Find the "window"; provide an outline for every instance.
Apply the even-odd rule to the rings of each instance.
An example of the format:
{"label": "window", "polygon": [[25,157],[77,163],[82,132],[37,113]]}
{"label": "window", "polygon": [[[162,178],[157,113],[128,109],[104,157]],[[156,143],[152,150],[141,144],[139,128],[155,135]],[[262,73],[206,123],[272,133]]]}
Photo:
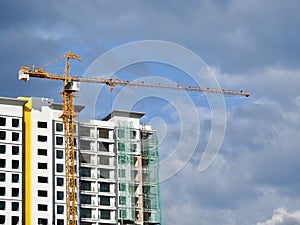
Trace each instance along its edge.
{"label": "window", "polygon": [[64,192],[60,191],[57,191],[57,200],[63,200],[64,198]]}
{"label": "window", "polygon": [[75,134],[77,130],[77,126],[75,125],[74,124],[73,129],[73,130]]}
{"label": "window", "polygon": [[136,131],[132,131],[131,137],[132,135],[132,139],[136,139],[137,135],[137,132]]}
{"label": "window", "polygon": [[12,141],[19,141],[19,133],[13,132],[12,133]]}
{"label": "window", "polygon": [[101,216],[100,214],[101,219],[110,219],[110,210],[101,210]]}
{"label": "window", "polygon": [[125,134],[125,131],[123,129],[119,129],[118,132],[118,137],[120,138],[124,138]]}
{"label": "window", "polygon": [[60,219],[57,219],[57,225],[64,225],[64,220]]}
{"label": "window", "polygon": [[38,204],[38,211],[47,211],[48,207],[47,205],[43,204]]}
{"label": "window", "polygon": [[4,215],[0,215],[0,224],[5,224],[5,216]]}
{"label": "window", "polygon": [[103,138],[108,139],[109,137],[109,130],[107,129],[98,129],[98,136],[99,138]]}
{"label": "window", "polygon": [[108,183],[100,183],[100,192],[110,192],[110,184]]}
{"label": "window", "polygon": [[0,131],[0,140],[5,140],[6,138],[6,132],[4,131]]}
{"label": "window", "polygon": [[12,160],[12,169],[19,169],[19,160]]}
{"label": "window", "polygon": [[63,124],[61,123],[56,123],[56,131],[58,132],[62,132],[63,130]]}
{"label": "window", "polygon": [[80,196],[80,200],[81,204],[91,204],[91,195],[85,195],[81,194]]}
{"label": "window", "polygon": [[5,154],[6,150],[6,145],[0,145],[0,154]]}
{"label": "window", "polygon": [[0,159],[0,168],[5,168],[6,164],[6,160],[4,159]]}
{"label": "window", "polygon": [[122,191],[126,191],[126,184],[121,183],[123,184],[121,184],[120,182],[119,186],[119,190]]}
{"label": "window", "polygon": [[106,206],[110,206],[110,197],[106,196],[101,196],[99,197],[100,199],[100,205]]}
{"label": "window", "polygon": [[5,180],[5,173],[0,173],[0,182],[6,181]]}
{"label": "window", "polygon": [[64,212],[64,206],[58,205],[57,206],[57,214],[63,214]]}
{"label": "window", "polygon": [[12,207],[12,211],[19,211],[19,202],[12,202],[11,207]]}
{"label": "window", "polygon": [[64,168],[63,170],[63,164],[57,164],[56,167],[56,172],[63,172]]}
{"label": "window", "polygon": [[119,176],[120,178],[124,178],[125,176],[125,169],[119,169]]}
{"label": "window", "polygon": [[45,190],[38,190],[38,196],[41,197],[47,197],[47,191]]}
{"label": "window", "polygon": [[48,177],[46,177],[38,176],[38,183],[48,183]]}
{"label": "window", "polygon": [[18,197],[19,195],[19,188],[12,188],[12,197]]}
{"label": "window", "polygon": [[12,174],[12,183],[19,183],[19,174]]}
{"label": "window", "polygon": [[39,121],[37,123],[38,128],[47,128],[47,122],[43,122]]}
{"label": "window", "polygon": [[0,187],[0,196],[5,196],[5,187]]}
{"label": "window", "polygon": [[5,201],[0,201],[0,210],[5,210]]}
{"label": "window", "polygon": [[109,152],[109,143],[101,142],[99,142],[98,145],[98,151],[107,152]]}
{"label": "window", "polygon": [[12,146],[12,155],[19,155],[19,146]]}
{"label": "window", "polygon": [[48,225],[48,219],[42,218],[38,218],[38,225]]}
{"label": "window", "polygon": [[91,170],[92,169],[83,167],[81,168],[80,169],[80,176],[85,177],[91,177]]}
{"label": "window", "polygon": [[12,121],[12,127],[19,127],[19,119],[17,119],[13,118]]}
{"label": "window", "polygon": [[100,155],[102,156],[97,156],[99,157],[98,160],[99,164],[102,165],[109,165],[109,156],[104,156]]}
{"label": "window", "polygon": [[122,205],[126,205],[126,196],[120,196],[119,199],[119,204]]}
{"label": "window", "polygon": [[47,149],[38,149],[38,155],[47,156]]}
{"label": "window", "polygon": [[80,186],[81,190],[90,191],[91,191],[91,182],[89,181],[80,181]]}
{"label": "window", "polygon": [[63,145],[63,137],[56,137],[56,145]]}
{"label": "window", "polygon": [[0,126],[6,126],[6,118],[2,117],[0,117]]}
{"label": "window", "polygon": [[19,217],[17,216],[12,216],[12,220],[11,218],[12,222],[12,225],[18,225],[19,223]]}
{"label": "window", "polygon": [[56,158],[58,159],[62,159],[63,157],[63,151],[61,150],[57,150],[56,153]]}
{"label": "window", "polygon": [[39,135],[38,136],[38,142],[47,142],[47,136]]}
{"label": "window", "polygon": [[47,163],[38,163],[38,169],[47,169]]}
{"label": "window", "polygon": [[124,218],[126,218],[127,217],[126,210],[122,209],[124,210],[120,210],[119,213],[119,217]]}
{"label": "window", "polygon": [[92,218],[92,210],[91,209],[83,208],[82,208],[80,212],[83,219],[84,218]]}
{"label": "window", "polygon": [[108,169],[104,169],[100,168],[102,169],[98,169],[98,178],[110,178],[109,173],[110,171]]}
{"label": "window", "polygon": [[58,176],[57,181],[57,186],[63,186],[64,184],[64,179],[63,178],[59,178]]}

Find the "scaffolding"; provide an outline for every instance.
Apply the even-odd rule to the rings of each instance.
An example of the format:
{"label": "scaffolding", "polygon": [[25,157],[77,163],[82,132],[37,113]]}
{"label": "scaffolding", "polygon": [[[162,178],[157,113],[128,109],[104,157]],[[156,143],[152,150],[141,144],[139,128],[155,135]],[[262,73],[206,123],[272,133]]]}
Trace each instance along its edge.
{"label": "scaffolding", "polygon": [[[118,166],[119,188],[119,221],[121,225],[126,224],[149,225],[161,225],[161,219],[160,192],[158,173],[159,173],[158,144],[156,134],[142,130],[142,131],[134,129],[131,122],[123,122],[118,124]],[[140,139],[138,135],[140,132]]]}
{"label": "scaffolding", "polygon": [[160,196],[159,173],[159,163],[158,146],[158,142],[156,133],[148,133],[143,128],[142,133],[142,155],[143,177],[143,217],[145,225],[161,225],[161,210]]}

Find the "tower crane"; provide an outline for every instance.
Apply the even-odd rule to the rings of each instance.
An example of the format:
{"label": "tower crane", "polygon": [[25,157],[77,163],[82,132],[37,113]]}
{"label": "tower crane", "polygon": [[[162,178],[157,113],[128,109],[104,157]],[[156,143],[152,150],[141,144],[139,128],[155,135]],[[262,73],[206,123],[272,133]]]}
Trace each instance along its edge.
{"label": "tower crane", "polygon": [[63,81],[63,89],[60,93],[62,94],[62,113],[61,117],[63,121],[64,131],[65,163],[66,189],[66,225],[76,225],[76,183],[75,170],[74,147],[74,119],[76,116],[74,109],[74,100],[77,96],[75,93],[79,91],[79,84],[82,82],[102,84],[109,86],[111,91],[114,86],[129,86],[145,88],[156,88],[174,90],[181,90],[191,92],[198,92],[219,94],[241,96],[249,97],[251,95],[247,92],[230,90],[222,90],[210,88],[204,88],[200,86],[165,85],[165,84],[152,83],[144,82],[126,81],[115,78],[114,79],[108,78],[94,78],[77,76],[71,77],[70,74],[70,59],[81,60],[79,56],[69,51],[64,55],[59,58],[65,58],[65,66],[63,75],[55,75],[48,72],[45,72],[43,67],[37,67],[21,66],[19,69],[19,80],[28,81],[32,77]]}

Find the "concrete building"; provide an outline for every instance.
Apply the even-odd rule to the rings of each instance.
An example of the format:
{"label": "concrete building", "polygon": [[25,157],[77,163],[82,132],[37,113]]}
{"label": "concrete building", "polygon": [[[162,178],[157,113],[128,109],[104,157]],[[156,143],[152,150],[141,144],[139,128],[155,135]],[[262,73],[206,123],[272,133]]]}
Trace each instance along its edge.
{"label": "concrete building", "polygon": [[[158,156],[156,135],[150,126],[141,125],[140,119],[145,113],[114,111],[102,120],[78,120],[75,125],[75,156],[77,192],[77,223],[84,225],[149,224],[161,224],[159,187],[158,180]],[[61,225],[66,224],[65,177],[64,165],[65,161],[63,124],[60,118],[62,106],[46,98],[22,98],[16,99],[0,98],[0,224],[54,224]],[[79,114],[84,107],[76,106],[74,111]]]}
{"label": "concrete building", "polygon": [[23,107],[27,101],[8,98],[0,98],[0,224],[10,224],[14,225],[18,224],[22,224],[22,216],[23,202],[22,200],[24,196],[22,196],[23,192],[22,185],[23,178],[22,167],[22,160],[23,150],[22,145],[23,141],[23,137],[22,133],[23,129],[22,125],[23,119]]}

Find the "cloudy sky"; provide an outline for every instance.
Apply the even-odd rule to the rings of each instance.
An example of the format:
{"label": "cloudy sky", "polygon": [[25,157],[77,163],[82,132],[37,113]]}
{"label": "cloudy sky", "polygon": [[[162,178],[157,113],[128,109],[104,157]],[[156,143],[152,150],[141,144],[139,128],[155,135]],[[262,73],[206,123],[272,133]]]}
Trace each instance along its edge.
{"label": "cloudy sky", "polygon": [[[69,49],[82,57],[82,63],[72,63],[72,72],[81,75],[97,57],[120,45],[141,40],[161,40],[175,43],[189,49],[203,59],[212,70],[223,89],[248,90],[252,96],[247,99],[226,98],[226,130],[223,143],[219,153],[211,166],[203,172],[198,172],[198,166],[209,137],[212,117],[204,97],[190,96],[195,103],[192,109],[185,105],[180,96],[164,101],[157,100],[161,92],[155,92],[155,97],[137,103],[136,109],[144,111],[148,114],[147,118],[159,132],[161,158],[167,158],[178,141],[180,127],[191,136],[195,133],[200,137],[193,155],[188,161],[183,157],[185,165],[183,169],[161,183],[163,225],[197,224],[202,225],[275,225],[300,224],[300,149],[300,95],[298,91],[300,83],[300,4],[299,0],[254,0],[250,1],[236,0],[150,1],[62,0],[45,1],[31,0],[0,0],[0,27],[1,71],[0,96],[12,97],[23,96],[45,96],[60,101],[59,91],[62,87],[55,82],[33,79],[26,84],[17,80],[17,72],[20,65],[43,65],[62,55]],[[134,79],[143,77],[143,73],[163,77],[172,78],[176,82],[189,83],[190,79],[178,70],[167,66],[141,63],[119,72],[119,76]],[[180,124],[180,116],[175,104],[177,104],[185,117],[193,110],[199,114],[200,132],[194,132],[192,126],[188,129]],[[107,101],[99,116],[108,112],[116,97],[116,93]],[[190,150],[192,141],[187,138],[181,141],[185,146],[179,156]],[[57,72],[62,71],[63,63],[58,62],[46,69]],[[115,65],[102,65],[104,71],[113,70]],[[121,89],[116,88],[115,92],[119,94]],[[143,89],[143,93],[154,94]],[[178,164],[182,163],[177,156]]]}

